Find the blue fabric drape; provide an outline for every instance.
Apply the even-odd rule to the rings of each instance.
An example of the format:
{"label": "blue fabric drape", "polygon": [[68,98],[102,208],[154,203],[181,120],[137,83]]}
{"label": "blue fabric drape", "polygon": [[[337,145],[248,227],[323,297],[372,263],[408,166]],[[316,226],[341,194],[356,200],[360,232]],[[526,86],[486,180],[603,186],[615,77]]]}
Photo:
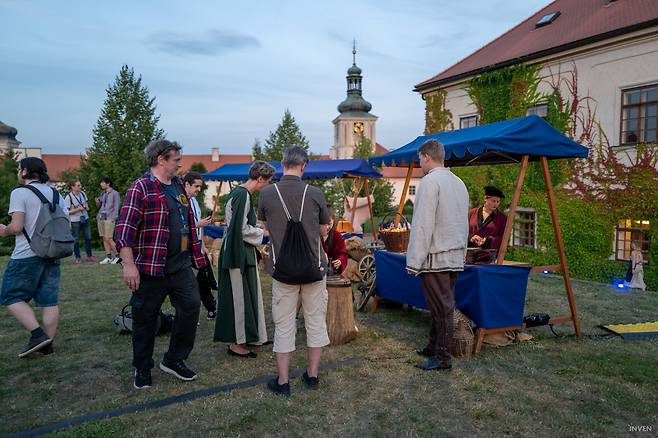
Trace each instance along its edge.
{"label": "blue fabric drape", "polygon": [[[466,265],[464,271],[458,274],[455,293],[456,307],[472,319],[478,327],[489,328],[509,327],[522,325],[527,284],[530,267],[525,267],[498,265]],[[376,275],[376,293],[379,297],[425,309],[428,308],[423,295],[420,279],[406,273],[406,258],[404,254],[393,253],[385,251],[375,251]]]}

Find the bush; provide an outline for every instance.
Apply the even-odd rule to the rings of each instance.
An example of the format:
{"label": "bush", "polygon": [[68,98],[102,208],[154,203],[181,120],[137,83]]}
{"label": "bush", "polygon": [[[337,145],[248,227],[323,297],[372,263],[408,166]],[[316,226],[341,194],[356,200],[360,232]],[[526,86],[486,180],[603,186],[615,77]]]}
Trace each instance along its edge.
{"label": "bush", "polygon": [[[624,277],[627,266],[626,262],[608,260],[613,253],[612,240],[616,218],[605,211],[598,204],[588,203],[570,197],[559,191],[556,195],[558,216],[570,273],[571,277],[602,282],[607,282]],[[559,258],[549,210],[545,194],[525,194],[521,197],[520,206],[535,208],[537,224],[537,249],[523,248],[510,248],[506,258],[518,261],[526,261],[535,266],[559,264]],[[658,273],[656,267],[658,256],[657,244],[652,245],[651,263],[645,267],[645,281],[649,289],[658,290]],[[652,220],[652,242],[658,242],[658,227],[655,220]]]}

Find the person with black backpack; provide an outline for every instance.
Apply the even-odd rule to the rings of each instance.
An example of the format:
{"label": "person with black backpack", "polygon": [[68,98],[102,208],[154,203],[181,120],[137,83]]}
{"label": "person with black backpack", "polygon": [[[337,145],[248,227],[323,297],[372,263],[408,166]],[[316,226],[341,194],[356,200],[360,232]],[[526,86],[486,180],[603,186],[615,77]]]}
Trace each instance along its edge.
{"label": "person with black backpack", "polygon": [[317,389],[319,384],[318,374],[322,350],[329,342],[326,325],[326,313],[328,297],[326,287],[326,258],[320,242],[320,225],[330,224],[330,213],[324,195],[320,189],[304,183],[301,178],[309,160],[307,152],[299,146],[294,146],[284,151],[282,163],[284,175],[278,183],[266,187],[260,192],[258,218],[265,223],[270,235],[270,265],[268,269],[272,274],[272,313],[275,326],[273,350],[276,354],[278,377],[268,382],[267,387],[278,394],[290,396],[289,375],[290,359],[295,348],[296,320],[297,299],[301,295],[307,337],[308,357],[308,367],[302,378],[309,389]]}
{"label": "person with black backpack", "polygon": [[[11,219],[9,225],[0,224],[0,236],[16,236],[15,244],[10,261],[4,272],[0,300],[1,304],[7,306],[12,315],[31,333],[26,347],[17,355],[22,358],[35,352],[49,354],[53,352],[52,341],[55,335],[59,319],[58,297],[60,284],[60,265],[59,258],[71,255],[73,251],[73,238],[71,234],[67,208],[64,200],[55,189],[45,184],[49,179],[46,165],[40,158],[28,157],[19,161],[18,180],[20,185],[10,193],[9,212]],[[32,308],[28,303],[35,300],[36,306],[42,308],[42,323],[40,325]]]}

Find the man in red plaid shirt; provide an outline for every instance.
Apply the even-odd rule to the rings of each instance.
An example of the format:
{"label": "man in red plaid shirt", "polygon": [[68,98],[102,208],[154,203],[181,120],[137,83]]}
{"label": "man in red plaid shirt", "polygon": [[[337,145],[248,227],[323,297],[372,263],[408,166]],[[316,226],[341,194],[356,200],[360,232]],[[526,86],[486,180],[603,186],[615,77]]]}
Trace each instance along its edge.
{"label": "man in red plaid shirt", "polygon": [[150,143],[145,150],[146,157],[150,170],[135,181],[127,191],[115,233],[117,248],[123,261],[123,280],[133,292],[131,300],[133,321],[132,330],[134,385],[136,389],[148,388],[152,385],[151,370],[154,365],[153,356],[157,319],[163,302],[168,295],[176,311],[169,347],[158,367],[184,381],[194,380],[198,375],[184,364],[192,349],[196,333],[200,304],[199,292],[193,266],[199,268],[205,265],[205,259],[201,253],[200,241],[192,236],[196,236],[194,215],[181,181],[176,175],[181,166],[181,148],[177,143],[164,140],[157,140]]}

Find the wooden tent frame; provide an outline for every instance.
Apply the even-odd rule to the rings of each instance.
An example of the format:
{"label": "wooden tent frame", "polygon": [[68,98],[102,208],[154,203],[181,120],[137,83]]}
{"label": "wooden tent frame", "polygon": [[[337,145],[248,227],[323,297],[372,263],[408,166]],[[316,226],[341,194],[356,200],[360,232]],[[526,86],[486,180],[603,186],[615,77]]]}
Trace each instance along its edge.
{"label": "wooden tent frame", "polygon": [[[556,206],[556,202],[546,156],[539,156],[554,233],[556,240],[560,263],[559,265],[541,266],[532,268],[532,272],[542,272],[546,270],[561,271],[570,310],[570,316],[551,317],[548,324],[572,323],[577,337],[582,336],[572,284],[570,277]],[[520,166],[501,244],[495,264],[503,265],[513,227],[520,195],[529,161],[529,155],[523,155]],[[518,326],[494,328],[477,328],[474,353],[479,352],[483,344],[485,334],[502,333],[508,331],[524,329],[526,324]],[[416,162],[412,160],[409,166],[396,218],[396,222],[402,213],[414,167]],[[376,299],[372,311],[376,311],[377,305]]]}

